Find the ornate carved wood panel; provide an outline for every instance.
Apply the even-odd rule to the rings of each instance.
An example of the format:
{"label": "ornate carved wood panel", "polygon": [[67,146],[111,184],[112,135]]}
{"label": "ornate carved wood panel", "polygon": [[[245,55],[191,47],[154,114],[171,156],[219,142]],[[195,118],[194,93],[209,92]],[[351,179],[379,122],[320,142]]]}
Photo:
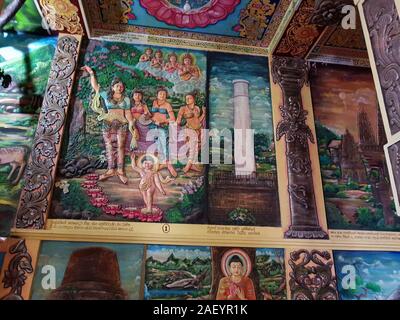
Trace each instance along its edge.
{"label": "ornate carved wood panel", "polygon": [[307,113],[303,108],[301,93],[301,89],[308,81],[308,76],[309,70],[306,61],[298,58],[278,57],[274,57],[272,63],[272,71],[273,81],[281,87],[283,94],[283,104],[280,108],[282,120],[278,124],[276,128],[276,138],[278,141],[285,135],[286,149],[286,154],[288,173],[288,188],[291,219],[291,224],[289,230],[285,232],[285,237],[290,238],[314,238],[324,239],[328,237],[319,224],[315,200],[311,161],[309,153],[309,142],[316,143],[312,131],[306,123]]}
{"label": "ornate carved wood panel", "polygon": [[79,5],[78,0],[39,0],[38,3],[41,10],[42,15],[49,27],[53,32],[62,32],[74,34],[84,34],[84,27],[82,14]]}
{"label": "ornate carved wood panel", "polygon": [[290,252],[288,261],[289,267],[289,284],[292,300],[338,300],[338,294],[336,284],[337,283],[334,271],[332,255],[329,251],[309,250],[302,249]]}
{"label": "ornate carved wood panel", "polygon": [[52,65],[42,107],[38,125],[35,136],[30,159],[25,172],[25,185],[21,195],[15,223],[17,228],[29,228],[40,229],[44,227],[46,216],[49,206],[49,200],[54,183],[54,179],[67,111],[74,74],[76,67],[80,42],[75,36],[60,35]]}
{"label": "ornate carved wood panel", "polygon": [[383,96],[391,134],[393,135],[400,131],[400,38],[400,23],[394,0],[366,0],[363,5],[364,12],[372,47]]}
{"label": "ornate carved wood panel", "polygon": [[3,285],[3,288],[10,288],[10,292],[5,296],[0,298],[0,300],[23,300],[22,293],[22,289],[25,284],[27,278],[27,274],[29,274],[33,272],[32,258],[28,251],[24,240],[20,240],[9,248],[9,254],[13,255],[4,274],[2,281]]}

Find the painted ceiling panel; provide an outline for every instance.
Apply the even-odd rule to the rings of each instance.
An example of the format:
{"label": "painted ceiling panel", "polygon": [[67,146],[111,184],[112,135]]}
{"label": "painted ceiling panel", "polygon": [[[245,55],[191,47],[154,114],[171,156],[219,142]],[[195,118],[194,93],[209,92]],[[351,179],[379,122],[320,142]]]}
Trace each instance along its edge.
{"label": "painted ceiling panel", "polygon": [[161,0],[89,0],[82,2],[90,30],[95,34],[104,32],[109,33],[115,31],[129,32],[157,37],[163,37],[167,36],[172,38],[189,39],[193,41],[204,41],[222,44],[245,46],[267,47],[272,39],[292,0]]}

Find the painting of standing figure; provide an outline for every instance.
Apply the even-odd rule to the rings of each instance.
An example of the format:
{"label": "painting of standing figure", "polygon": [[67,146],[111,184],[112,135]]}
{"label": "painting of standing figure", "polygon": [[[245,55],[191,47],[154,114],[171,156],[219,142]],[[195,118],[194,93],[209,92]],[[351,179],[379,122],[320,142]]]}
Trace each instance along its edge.
{"label": "painting of standing figure", "polygon": [[249,56],[221,53],[209,53],[209,106],[210,112],[209,119],[210,135],[212,142],[210,150],[209,191],[209,221],[214,224],[248,225],[267,226],[280,226],[280,220],[273,127],[268,64],[267,58],[263,57]]}
{"label": "painting of standing figure", "polygon": [[377,99],[371,71],[363,68],[326,65],[317,64],[311,77],[311,90],[318,143],[326,211],[329,228],[334,229],[365,230],[400,231],[400,219],[396,214],[383,147],[387,142]]}
{"label": "painting of standing figure", "polygon": [[66,141],[62,151],[51,211],[51,218],[62,218],[128,221],[191,223],[202,223],[206,220],[205,204],[205,168],[199,161],[202,133],[206,123],[206,54],[202,52],[156,47],[148,47],[121,43],[90,41],[86,49],[78,77]]}
{"label": "painting of standing figure", "polygon": [[394,252],[355,251],[334,251],[335,268],[338,279],[338,288],[340,299],[345,300],[400,300],[400,252]]}

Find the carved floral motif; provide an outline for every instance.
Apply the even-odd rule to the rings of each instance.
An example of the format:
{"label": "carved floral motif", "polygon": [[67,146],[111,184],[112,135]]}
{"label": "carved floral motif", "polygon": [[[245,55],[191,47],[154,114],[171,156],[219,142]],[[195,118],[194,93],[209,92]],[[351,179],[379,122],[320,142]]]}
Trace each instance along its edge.
{"label": "carved floral motif", "polygon": [[263,39],[269,25],[270,20],[275,12],[277,4],[272,2],[271,0],[251,0],[245,9],[241,10],[240,17],[240,21],[238,26],[234,28],[234,30],[238,29],[240,36],[246,38],[254,40],[259,40]]}
{"label": "carved floral motif", "polygon": [[72,84],[72,78],[75,70],[79,44],[78,40],[71,36],[64,36],[59,39],[54,59],[52,65],[37,129],[31,154],[31,158],[25,172],[25,185],[21,195],[20,202],[16,218],[16,224],[17,228],[33,228],[38,229],[43,228],[48,205],[48,198],[53,186],[56,162],[62,136],[62,130],[64,126],[69,97],[69,91]]}
{"label": "carved floral motif", "polygon": [[324,29],[324,28],[310,22],[310,18],[314,11],[314,0],[304,0],[295,14],[292,19],[275,51],[275,54],[280,55],[288,55],[294,57],[299,57],[304,58]]}
{"label": "carved floral motif", "polygon": [[353,0],[315,0],[315,7],[314,12],[310,20],[311,23],[324,26],[330,25],[334,25],[341,21],[342,17],[344,16],[342,13],[342,8],[346,5],[353,4]]}
{"label": "carved floral motif", "polygon": [[83,30],[79,15],[78,14],[79,11],[77,7],[68,0],[39,0],[42,12],[51,30],[62,31],[74,34],[83,34]]}
{"label": "carved floral motif", "polygon": [[117,23],[127,24],[129,20],[133,20],[137,18],[132,11],[133,0],[99,0],[100,9],[104,21],[108,23],[119,24]]}
{"label": "carved floral motif", "polygon": [[400,131],[400,20],[393,0],[366,0],[363,5],[366,20],[370,36],[381,87],[385,103],[386,110],[390,128],[392,135]]}

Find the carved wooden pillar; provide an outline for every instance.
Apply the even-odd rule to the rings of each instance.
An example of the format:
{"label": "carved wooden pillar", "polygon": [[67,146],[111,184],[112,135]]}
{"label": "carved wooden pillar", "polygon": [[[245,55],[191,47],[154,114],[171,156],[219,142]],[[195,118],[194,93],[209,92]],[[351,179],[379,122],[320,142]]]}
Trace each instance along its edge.
{"label": "carved wooden pillar", "polygon": [[77,65],[78,54],[80,46],[80,36],[60,35],[53,61],[36,132],[29,162],[25,172],[25,185],[21,193],[19,207],[17,211],[16,220],[15,224],[17,228],[27,228],[40,229],[44,227],[49,207],[49,201],[51,196],[63,133],[65,121],[69,103],[75,70]]}
{"label": "carved wooden pillar", "polygon": [[[397,0],[358,0],[358,7],[368,50],[368,54],[377,92],[378,99],[386,134],[388,140],[397,143],[389,145],[390,156],[387,147],[386,150],[387,163],[389,168],[395,168],[397,163],[392,161],[394,161],[392,152],[400,138],[400,23],[398,7],[396,5]],[[398,196],[398,190],[400,190],[399,181],[395,178],[398,173],[396,170],[389,170],[391,179],[391,185],[396,206],[397,211],[400,210],[400,204]]]}
{"label": "carved wooden pillar", "polygon": [[388,138],[400,132],[400,30],[400,22],[398,12],[395,4],[395,0],[363,0],[358,3],[358,6],[363,27],[373,73],[386,132]]}
{"label": "carved wooden pillar", "polygon": [[291,223],[289,228],[285,233],[285,238],[327,239],[329,235],[320,227],[315,200],[311,162],[308,142],[315,143],[313,133],[306,123],[307,113],[303,108],[302,102],[301,91],[304,84],[308,82],[308,67],[306,61],[298,58],[280,57],[273,57],[272,64],[272,73],[273,81],[279,85],[283,94],[283,104],[280,108],[282,120],[277,124],[276,131],[276,140],[278,141],[285,136],[286,148],[287,173],[288,179],[287,190],[289,194],[289,203],[291,219]]}

